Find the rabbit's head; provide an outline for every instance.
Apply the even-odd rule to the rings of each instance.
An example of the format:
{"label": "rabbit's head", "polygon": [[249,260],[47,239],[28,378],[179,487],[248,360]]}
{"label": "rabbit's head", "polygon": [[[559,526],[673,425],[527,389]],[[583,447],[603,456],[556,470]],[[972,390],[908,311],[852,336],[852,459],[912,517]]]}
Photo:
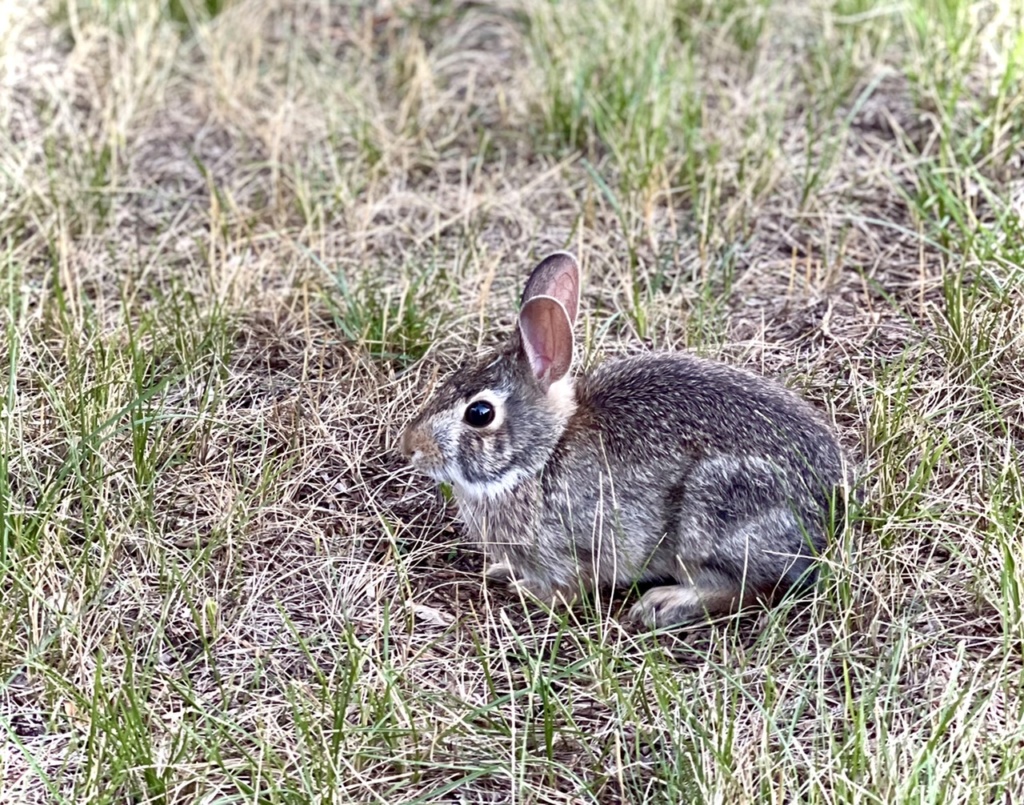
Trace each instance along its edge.
{"label": "rabbit's head", "polygon": [[549,256],[535,268],[525,286],[516,328],[498,351],[460,367],[435,392],[401,434],[401,451],[416,469],[436,480],[455,484],[465,496],[478,497],[500,495],[545,466],[576,407],[570,372],[574,352],[573,329],[579,306],[579,270],[574,256],[560,251]]}

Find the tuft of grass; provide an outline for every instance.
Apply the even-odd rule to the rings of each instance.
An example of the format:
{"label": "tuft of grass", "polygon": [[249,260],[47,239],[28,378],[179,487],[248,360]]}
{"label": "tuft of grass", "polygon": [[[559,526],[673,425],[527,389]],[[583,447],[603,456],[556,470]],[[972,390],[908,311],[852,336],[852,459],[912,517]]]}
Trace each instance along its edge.
{"label": "tuft of grass", "polygon": [[664,22],[664,6],[653,2],[637,2],[624,4],[600,2],[583,9],[575,4],[538,4],[529,24],[533,51],[542,68],[540,101],[546,131],[560,149],[579,149],[594,159],[609,156],[622,191],[649,195],[670,179],[665,173],[676,132],[700,127],[699,102],[690,98],[696,94],[691,51]]}
{"label": "tuft of grass", "polygon": [[390,362],[403,369],[422,358],[430,347],[437,332],[443,325],[439,316],[433,315],[428,300],[438,290],[437,271],[425,271],[407,280],[398,288],[386,286],[371,271],[350,281],[341,273],[336,275],[336,288],[325,299],[336,327],[345,338],[365,350],[374,360]]}

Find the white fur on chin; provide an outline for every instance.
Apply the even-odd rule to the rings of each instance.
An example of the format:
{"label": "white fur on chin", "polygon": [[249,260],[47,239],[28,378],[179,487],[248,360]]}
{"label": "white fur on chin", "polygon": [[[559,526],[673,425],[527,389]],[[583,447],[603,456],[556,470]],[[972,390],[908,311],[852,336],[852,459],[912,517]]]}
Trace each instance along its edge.
{"label": "white fur on chin", "polygon": [[511,491],[529,477],[531,473],[527,470],[522,468],[514,468],[496,480],[479,482],[471,482],[460,478],[452,481],[456,493],[460,498],[471,501],[499,497]]}

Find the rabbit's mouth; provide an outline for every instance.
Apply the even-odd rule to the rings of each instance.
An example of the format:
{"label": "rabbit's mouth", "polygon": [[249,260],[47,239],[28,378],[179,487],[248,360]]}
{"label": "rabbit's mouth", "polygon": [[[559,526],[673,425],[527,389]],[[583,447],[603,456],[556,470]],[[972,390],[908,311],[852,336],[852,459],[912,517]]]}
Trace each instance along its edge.
{"label": "rabbit's mouth", "polygon": [[450,474],[445,471],[444,466],[433,463],[421,454],[415,454],[410,459],[410,463],[416,471],[438,482],[451,482]]}
{"label": "rabbit's mouth", "polygon": [[451,483],[456,480],[446,466],[443,461],[438,461],[436,457],[423,450],[413,449],[406,457],[413,470],[439,483]]}
{"label": "rabbit's mouth", "polygon": [[441,467],[427,455],[425,451],[420,449],[414,449],[408,452],[404,452],[404,456],[413,469],[420,473],[433,477],[440,471]]}

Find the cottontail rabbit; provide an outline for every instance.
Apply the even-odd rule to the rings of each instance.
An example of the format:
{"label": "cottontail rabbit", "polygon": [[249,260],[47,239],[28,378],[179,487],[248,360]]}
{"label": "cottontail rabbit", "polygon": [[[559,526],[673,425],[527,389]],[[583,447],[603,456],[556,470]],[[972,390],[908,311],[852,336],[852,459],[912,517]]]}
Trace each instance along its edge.
{"label": "cottontail rabbit", "polygon": [[652,627],[733,611],[757,599],[772,599],[798,582],[814,580],[814,554],[824,547],[835,496],[844,483],[843,458],[836,438],[807,403],[780,385],[745,371],[682,353],[652,354],[607,362],[588,374],[571,377],[580,287],[578,265],[573,255],[559,251],[538,264],[525,285],[517,326],[497,352],[463,365],[438,389],[401,435],[401,450],[419,472],[452,485],[464,523],[491,563],[488,576],[510,578],[541,599],[571,598],[581,586],[626,586],[636,582],[663,582],[645,592],[630,614]]}

